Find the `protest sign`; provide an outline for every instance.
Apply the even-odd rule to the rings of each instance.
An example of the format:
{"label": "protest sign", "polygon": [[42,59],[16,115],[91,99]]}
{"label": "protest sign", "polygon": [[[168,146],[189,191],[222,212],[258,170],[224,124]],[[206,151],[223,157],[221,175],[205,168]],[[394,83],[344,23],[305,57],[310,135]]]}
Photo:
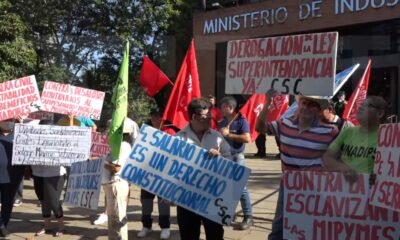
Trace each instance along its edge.
{"label": "protest sign", "polygon": [[294,94],[328,96],[332,96],[334,91],[334,82],[336,70],[336,61],[338,33],[336,32],[308,34],[254,39],[237,40],[228,42],[227,51],[227,57],[225,85],[225,93],[230,94],[246,94],[263,93],[272,88],[276,89],[280,94]]}
{"label": "protest sign", "polygon": [[100,157],[106,155],[110,152],[110,148],[108,140],[108,134],[103,134],[96,132],[92,132],[92,137],[91,156],[94,157]]}
{"label": "protest sign", "polygon": [[121,177],[126,180],[137,185],[141,188],[211,220],[220,224],[229,225],[235,213],[235,209],[242,193],[248,177],[250,173],[249,169],[221,156],[212,157],[208,154],[208,150],[199,147],[195,145],[172,136],[147,125],[143,125],[133,147],[133,150],[121,172]]}
{"label": "protest sign", "polygon": [[284,217],[283,222],[284,234],[283,239],[312,239],[316,240],[323,239],[361,239],[365,240],[382,239],[391,239],[395,240],[399,239],[400,233],[398,230],[400,228],[399,213],[387,209],[373,206],[368,203],[369,187],[368,178],[368,174],[359,174],[357,182],[350,184],[346,181],[341,173],[312,171],[285,171],[284,176]]}
{"label": "protest sign", "polygon": [[68,184],[67,189],[64,200],[64,204],[69,206],[73,206],[91,209],[97,209],[98,205],[102,178],[102,174],[104,167],[104,158],[101,158],[97,160],[91,160],[78,162],[71,164],[71,169],[68,180]]}
{"label": "protest sign", "polygon": [[47,112],[43,111],[38,111],[36,112],[30,113],[28,116],[29,119],[46,120],[54,120],[54,113]]}
{"label": "protest sign", "polygon": [[36,125],[16,124],[14,130],[14,141],[13,148],[12,165],[29,165],[68,166],[75,162],[85,160],[89,158],[91,142],[91,129],[86,127],[64,126],[42,125]]}
{"label": "protest sign", "polygon": [[72,114],[76,116],[87,117],[97,120],[100,119],[105,93],[103,92],[85,88],[78,87],[66,84],[56,83],[57,82],[46,81],[44,87],[41,97],[42,103],[45,110],[51,112],[65,114]]}
{"label": "protest sign", "polygon": [[375,183],[371,191],[370,202],[373,206],[374,205],[395,210],[400,212],[400,123],[395,123],[391,124],[384,124],[379,126],[378,135],[378,143],[375,158],[374,172],[377,176]]}
{"label": "protest sign", "polygon": [[25,116],[32,112],[40,110],[40,97],[35,77],[34,74],[30,76],[21,78],[1,83],[0,84],[0,121],[13,118]]}

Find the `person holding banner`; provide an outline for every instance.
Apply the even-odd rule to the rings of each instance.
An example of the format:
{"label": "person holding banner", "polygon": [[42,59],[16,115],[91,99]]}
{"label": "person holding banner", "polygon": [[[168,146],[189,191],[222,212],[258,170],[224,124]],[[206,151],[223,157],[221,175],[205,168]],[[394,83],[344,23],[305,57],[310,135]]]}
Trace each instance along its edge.
{"label": "person holding banner", "polygon": [[111,152],[107,157],[104,166],[106,170],[103,174],[103,186],[106,198],[106,209],[108,216],[108,238],[111,240],[128,240],[128,227],[127,210],[129,191],[129,183],[121,178],[120,177],[120,172],[125,163],[126,160],[132,151],[132,146],[138,135],[139,129],[137,124],[132,120],[125,117],[123,127],[123,137],[120,150],[119,158],[114,161],[112,159]]}
{"label": "person holding banner", "polygon": [[[228,142],[231,148],[232,159],[236,162],[241,165],[245,165],[245,158],[244,154],[245,144],[251,142],[250,127],[248,122],[237,110],[237,101],[231,96],[227,96],[220,100],[221,111],[224,118],[218,123],[218,127],[220,132]],[[250,195],[247,189],[247,186],[245,186],[242,194],[240,200],[244,217],[241,224],[239,226],[239,230],[245,230],[249,228],[253,223],[252,210]]]}
{"label": "person holding banner", "polygon": [[[210,155],[213,156],[221,155],[226,158],[231,159],[230,147],[222,135],[218,132],[210,128],[211,120],[211,104],[205,99],[202,98],[192,99],[188,106],[188,113],[190,121],[188,125],[182,130],[176,134],[178,138],[206,149],[208,150]],[[203,224],[207,240],[222,240],[224,235],[224,230],[222,225],[212,221],[200,215],[179,206],[177,208],[177,217],[181,240],[199,240],[201,224]],[[218,213],[209,213],[213,215]]]}
{"label": "person holding banner", "polygon": [[330,145],[323,157],[325,167],[323,168],[328,171],[335,171],[342,172],[348,181],[353,182],[357,180],[357,173],[372,173],[374,164],[376,148],[378,139],[378,135],[377,131],[380,123],[384,122],[385,110],[387,105],[385,100],[381,97],[375,96],[368,96],[360,105],[357,112],[357,121],[361,124],[358,126],[344,129],[341,133]]}
{"label": "person holding banner", "polygon": [[[325,98],[297,95],[296,99],[298,103],[298,108],[294,116],[287,118],[282,118],[278,120],[267,123],[267,118],[268,108],[272,99],[277,93],[274,89],[270,89],[266,94],[266,103],[257,120],[256,129],[259,132],[277,136],[279,140],[282,166],[282,170],[303,170],[308,171],[321,170],[323,165],[322,156],[325,151],[328,147],[330,142],[334,140],[338,133],[338,129],[332,125],[322,123],[319,119],[323,109],[328,108],[328,102]],[[284,188],[281,180],[275,215],[272,225],[272,231],[268,237],[269,240],[283,239],[283,190]]]}
{"label": "person holding banner", "polygon": [[[138,232],[137,236],[140,238],[146,237],[151,231],[152,227],[152,219],[151,215],[153,211],[153,204],[155,195],[145,190],[141,189],[140,196],[140,201],[142,206],[141,210],[142,214],[141,221],[144,227]],[[158,198],[159,222],[160,229],[161,227],[160,239],[168,239],[170,236],[170,203],[159,197]],[[159,129],[173,136],[176,132],[173,128],[166,125],[162,125],[162,116],[163,112],[159,109],[153,109],[150,114],[151,117],[149,122],[152,127]]]}
{"label": "person holding banner", "polygon": [[[44,220],[44,224],[42,228],[35,233],[35,236],[39,236],[43,235],[47,233],[51,233],[51,215],[52,211],[58,223],[58,229],[55,233],[54,236],[58,237],[64,235],[64,224],[62,202],[60,198],[64,185],[66,178],[67,171],[65,167],[61,166],[50,166],[32,165],[31,168],[34,181],[34,189],[37,196],[41,204],[42,216]],[[49,120],[41,120],[39,124],[44,125],[51,125],[53,121]]]}

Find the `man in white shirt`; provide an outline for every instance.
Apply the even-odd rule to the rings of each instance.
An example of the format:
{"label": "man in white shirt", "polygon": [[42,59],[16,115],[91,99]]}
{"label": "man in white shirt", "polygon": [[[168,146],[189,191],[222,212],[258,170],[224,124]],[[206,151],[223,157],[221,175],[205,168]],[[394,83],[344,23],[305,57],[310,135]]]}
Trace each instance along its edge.
{"label": "man in white shirt", "polygon": [[128,240],[128,228],[127,209],[129,190],[129,183],[126,181],[120,178],[120,173],[128,157],[132,150],[132,146],[138,134],[139,130],[138,125],[132,120],[128,118],[124,119],[123,135],[123,139],[120,150],[119,159],[112,161],[110,154],[105,161],[105,177],[103,177],[103,185],[106,197],[106,206],[108,218],[108,236],[110,240]]}
{"label": "man in white shirt", "polygon": [[[211,116],[210,107],[211,109],[211,104],[205,99],[193,99],[189,104],[188,111],[190,122],[184,129],[175,135],[182,140],[186,141],[206,149],[209,150],[209,154],[213,156],[218,155],[222,155],[223,157],[231,159],[231,155],[230,146],[219,132],[210,128]],[[177,216],[181,240],[198,240],[200,235],[200,230],[201,224],[203,224],[207,240],[223,240],[224,231],[223,226],[195,213],[178,206],[177,209]]]}

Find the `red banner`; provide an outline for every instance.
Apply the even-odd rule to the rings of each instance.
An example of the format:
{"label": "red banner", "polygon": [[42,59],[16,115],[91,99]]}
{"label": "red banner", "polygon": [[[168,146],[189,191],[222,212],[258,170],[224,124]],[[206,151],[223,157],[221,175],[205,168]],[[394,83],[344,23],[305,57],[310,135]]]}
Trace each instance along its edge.
{"label": "red banner", "polygon": [[167,120],[177,127],[183,129],[187,125],[189,121],[189,117],[187,111],[187,107],[192,99],[201,97],[199,79],[195,51],[194,40],[192,40],[180,70],[177,77],[175,84],[173,88],[169,99],[163,116],[163,120]]}
{"label": "red banner", "polygon": [[343,119],[345,119],[351,122],[355,125],[359,125],[359,124],[356,118],[359,105],[366,99],[369,83],[371,64],[371,59],[369,59],[367,66],[363,75],[359,81],[359,82],[356,88],[353,92],[348,103],[347,104],[343,113]]}
{"label": "red banner", "polygon": [[139,77],[139,81],[141,85],[149,96],[153,96],[159,92],[163,87],[169,83],[173,84],[172,83],[169,79],[147,56],[143,56],[143,63],[141,71]]}
{"label": "red banner", "polygon": [[[259,115],[264,106],[266,100],[265,98],[265,94],[254,94],[246,103],[241,109],[240,112],[248,121],[250,126],[250,131],[253,142],[257,137],[259,133],[255,131],[255,126]],[[269,107],[267,117],[267,122],[275,121],[286,111],[288,107],[289,97],[288,95],[279,95],[274,97]]]}
{"label": "red banner", "polygon": [[108,134],[103,134],[96,132],[92,132],[92,137],[91,156],[94,157],[100,157],[106,155],[111,151],[110,149],[108,137]]}

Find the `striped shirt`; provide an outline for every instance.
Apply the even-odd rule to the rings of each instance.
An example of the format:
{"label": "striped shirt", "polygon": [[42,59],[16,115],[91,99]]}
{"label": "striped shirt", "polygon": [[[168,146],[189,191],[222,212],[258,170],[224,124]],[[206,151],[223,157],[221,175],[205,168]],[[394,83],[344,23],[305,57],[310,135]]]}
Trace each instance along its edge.
{"label": "striped shirt", "polygon": [[291,118],[286,118],[267,123],[268,129],[267,134],[277,136],[280,142],[280,150],[283,170],[320,170],[322,167],[322,156],[327,149],[330,143],[334,140],[338,133],[338,129],[332,125],[322,123],[316,120],[313,122],[310,128],[303,130],[299,130],[299,122],[298,118],[293,117]]}

